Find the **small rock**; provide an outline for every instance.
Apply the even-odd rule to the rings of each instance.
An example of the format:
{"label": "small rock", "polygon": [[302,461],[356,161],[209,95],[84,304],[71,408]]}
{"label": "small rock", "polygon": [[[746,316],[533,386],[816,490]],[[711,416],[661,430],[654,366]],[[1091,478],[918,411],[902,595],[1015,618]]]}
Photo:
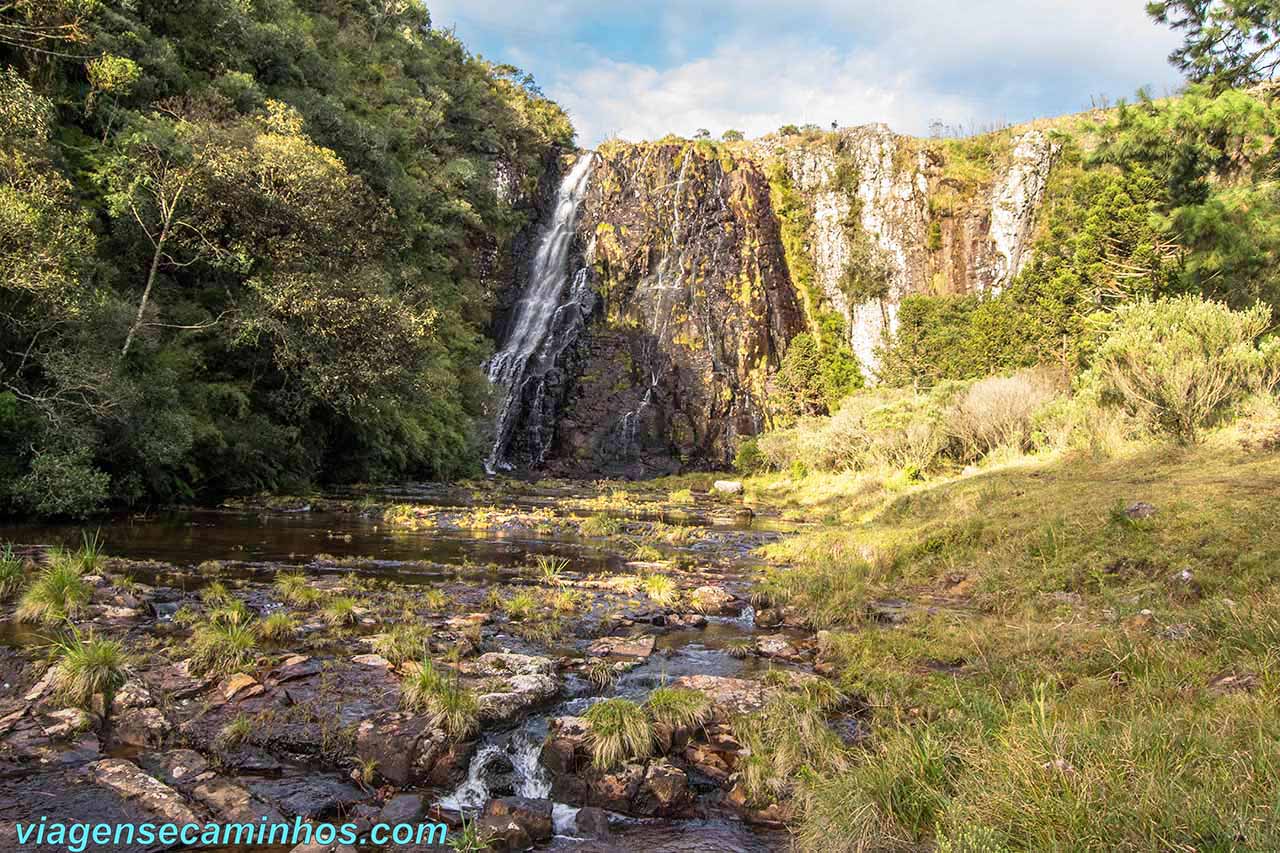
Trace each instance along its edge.
{"label": "small rock", "polygon": [[378,654],[361,654],[351,658],[352,662],[358,665],[390,669],[392,665],[390,661],[384,657]]}
{"label": "small rock", "polygon": [[713,489],[722,494],[740,494],[743,490],[743,485],[741,481],[732,480],[718,480],[713,483]]}
{"label": "small rock", "polygon": [[219,686],[219,691],[227,702],[247,699],[262,694],[265,689],[254,677],[244,673],[236,673],[225,678]]}
{"label": "small rock", "polygon": [[1130,519],[1135,520],[1144,520],[1152,517],[1156,512],[1156,508],[1151,504],[1143,501],[1139,501],[1130,505],[1124,510],[1124,514]]}

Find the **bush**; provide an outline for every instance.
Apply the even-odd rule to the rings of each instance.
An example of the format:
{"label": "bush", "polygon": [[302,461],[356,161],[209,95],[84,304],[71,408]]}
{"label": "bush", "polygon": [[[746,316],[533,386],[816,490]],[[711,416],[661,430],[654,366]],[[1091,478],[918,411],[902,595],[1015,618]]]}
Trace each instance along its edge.
{"label": "bush", "polygon": [[957,442],[956,454],[960,461],[971,462],[1001,447],[1025,451],[1031,449],[1033,434],[1033,416],[1057,396],[1057,389],[1042,371],[1022,371],[1011,376],[993,376],[977,381],[966,389],[946,414],[947,429]]}
{"label": "bush", "polygon": [[47,451],[34,457],[26,474],[15,482],[12,488],[14,500],[19,505],[38,515],[83,518],[99,510],[109,497],[110,476],[90,465],[87,452],[56,453]]}
{"label": "bush", "polygon": [[710,714],[711,704],[706,695],[696,690],[663,686],[653,690],[646,701],[645,707],[651,719],[657,724],[673,729],[696,727],[705,722]]}
{"label": "bush", "polygon": [[766,467],[766,460],[760,449],[758,437],[750,437],[742,440],[736,450],[733,463],[735,470],[742,474],[747,475],[758,473]]}
{"label": "bush", "polygon": [[1187,296],[1156,301],[1143,301],[1120,307],[1112,315],[1107,334],[1094,359],[1088,380],[1097,383],[1104,399],[1117,403],[1156,431],[1168,434],[1181,444],[1197,443],[1202,430],[1216,423],[1232,407],[1251,392],[1273,384],[1280,361],[1280,345],[1260,341],[1270,322],[1271,310],[1260,304],[1246,310],[1234,311],[1224,304]]}

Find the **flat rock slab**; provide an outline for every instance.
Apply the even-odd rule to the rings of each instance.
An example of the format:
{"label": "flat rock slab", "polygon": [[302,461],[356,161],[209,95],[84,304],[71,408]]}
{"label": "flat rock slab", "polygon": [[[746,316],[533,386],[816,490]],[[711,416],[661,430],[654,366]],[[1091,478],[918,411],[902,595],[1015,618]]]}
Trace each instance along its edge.
{"label": "flat rock slab", "polygon": [[250,783],[249,790],[258,798],[277,807],[282,813],[289,817],[318,818],[342,808],[348,807],[364,801],[369,795],[337,777],[315,774]]}
{"label": "flat rock slab", "polygon": [[654,636],[650,635],[636,637],[603,637],[596,640],[589,645],[589,651],[592,655],[601,656],[616,656],[646,658],[653,653],[656,641]]}

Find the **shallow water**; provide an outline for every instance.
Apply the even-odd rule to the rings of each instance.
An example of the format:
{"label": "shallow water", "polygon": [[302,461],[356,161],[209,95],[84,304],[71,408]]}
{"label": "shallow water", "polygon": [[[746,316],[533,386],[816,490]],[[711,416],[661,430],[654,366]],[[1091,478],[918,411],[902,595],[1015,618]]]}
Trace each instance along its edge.
{"label": "shallow water", "polygon": [[[120,515],[93,525],[107,555],[142,562],[128,566],[127,574],[146,583],[191,591],[214,576],[239,581],[241,592],[263,588],[281,566],[297,566],[310,574],[371,576],[394,585],[444,584],[460,607],[472,606],[493,585],[517,583],[538,554],[566,559],[566,575],[577,579],[635,572],[618,538],[607,540],[541,532],[515,523],[481,531],[437,526],[415,531],[388,526],[377,514],[334,510],[330,500],[312,509],[304,503],[278,508],[185,509],[141,515]],[[434,792],[432,801],[451,809],[473,810],[493,792],[545,797],[549,788],[536,761],[550,718],[581,712],[604,695],[641,699],[654,688],[683,675],[703,674],[754,679],[780,664],[741,653],[740,648],[758,634],[789,632],[757,629],[748,610],[741,618],[711,617],[703,628],[655,628],[655,652],[602,693],[571,672],[564,677],[564,697],[553,706],[525,720],[515,731],[485,732],[469,778],[458,790]],[[748,518],[717,505],[666,507],[654,503],[609,513],[632,522],[654,521],[701,527],[694,543],[658,546],[664,557],[679,557],[712,584],[739,581],[755,566],[749,550],[789,527],[771,518]],[[728,817],[699,820],[626,820],[608,841],[584,841],[560,834],[549,849],[569,851],[765,851],[785,848],[785,833],[760,831]],[[366,494],[334,494],[337,499],[384,499],[462,513],[474,507],[582,518],[599,512],[571,505],[581,492],[570,485],[536,489],[523,484],[508,492],[413,484]],[[69,524],[0,524],[0,540],[27,546],[78,547],[83,528]],[[512,651],[580,658],[585,641],[566,640],[541,646],[501,633],[495,638]],[[514,767],[502,791],[488,791],[478,765],[499,753]],[[39,631],[0,620],[0,645],[26,647],[43,639]],[[558,816],[574,811],[560,806]]]}

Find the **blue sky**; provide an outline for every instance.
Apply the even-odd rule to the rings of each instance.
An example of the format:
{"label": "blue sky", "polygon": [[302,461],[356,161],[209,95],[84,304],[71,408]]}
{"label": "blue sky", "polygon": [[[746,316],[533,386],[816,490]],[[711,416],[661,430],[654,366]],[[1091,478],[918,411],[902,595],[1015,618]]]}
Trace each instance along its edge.
{"label": "blue sky", "polygon": [[582,144],[593,145],[612,135],[634,140],[707,128],[717,135],[731,127],[755,137],[788,122],[853,125],[881,121],[900,132],[924,134],[932,121],[973,128],[1086,109],[1095,97],[1129,97],[1141,85],[1163,95],[1181,82],[1164,58],[1177,42],[1176,35],[1145,17],[1143,0],[779,0],[692,0],[680,3],[645,0],[617,3],[581,0],[426,0],[436,26],[453,26],[471,50],[532,72],[544,90],[571,112]]}

